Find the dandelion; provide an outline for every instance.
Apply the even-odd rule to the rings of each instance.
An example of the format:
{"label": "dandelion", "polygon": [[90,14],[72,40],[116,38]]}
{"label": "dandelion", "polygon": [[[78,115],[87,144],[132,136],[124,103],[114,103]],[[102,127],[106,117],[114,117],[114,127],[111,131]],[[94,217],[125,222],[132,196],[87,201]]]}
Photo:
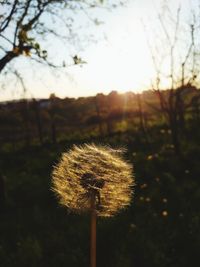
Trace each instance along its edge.
{"label": "dandelion", "polygon": [[168,202],[167,198],[163,198],[162,200],[165,204],[166,203]]}
{"label": "dandelion", "polygon": [[146,202],[150,202],[151,200],[148,196],[146,199]]}
{"label": "dandelion", "polygon": [[60,161],[54,168],[52,177],[53,183],[53,190],[57,195],[61,204],[67,207],[76,213],[87,212],[91,212],[91,266],[96,267],[96,216],[100,216],[107,217],[112,216],[122,209],[126,208],[130,203],[132,195],[134,183],[134,180],[132,176],[132,166],[121,157],[123,150],[116,150],[106,147],[86,144],[82,146],[74,146],[68,153],[63,153]]}
{"label": "dandelion", "polygon": [[143,189],[147,187],[148,185],[145,183],[141,185],[140,188]]}
{"label": "dandelion", "polygon": [[153,155],[148,155],[147,158],[147,160],[152,160],[153,159]]}
{"label": "dandelion", "polygon": [[162,214],[164,217],[168,216],[168,212],[165,210],[166,211],[162,211]]}

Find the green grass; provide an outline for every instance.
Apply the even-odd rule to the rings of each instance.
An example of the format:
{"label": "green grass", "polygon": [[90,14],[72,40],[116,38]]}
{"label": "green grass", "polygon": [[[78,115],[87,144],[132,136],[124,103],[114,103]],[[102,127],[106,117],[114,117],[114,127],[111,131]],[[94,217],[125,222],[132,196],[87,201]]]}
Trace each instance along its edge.
{"label": "green grass", "polygon": [[200,221],[200,200],[199,177],[200,169],[199,165],[200,147],[195,139],[181,140],[184,149],[183,158],[179,158],[174,154],[168,133],[161,134],[161,127],[148,128],[148,142],[141,131],[133,131],[117,132],[111,135],[102,137],[95,135],[85,139],[74,135],[73,140],[63,139],[56,145],[47,144],[43,146],[35,145],[28,148],[18,145],[13,152],[13,147],[6,145],[0,153],[0,159],[1,171],[5,178],[6,198],[6,204],[0,215],[0,262],[3,267],[27,266],[48,267],[66,266],[73,267],[84,267],[89,266],[89,215],[74,215],[64,208],[59,206],[55,197],[51,190],[51,177],[52,167],[59,159],[61,153],[69,148],[73,143],[92,142],[107,144],[116,147],[123,146],[127,147],[126,157],[134,166],[134,172],[136,179],[136,184],[134,197],[130,207],[113,218],[109,219],[98,219],[97,246],[97,258],[98,266],[111,267],[182,267],[195,266],[199,257],[200,237],[199,225]]}

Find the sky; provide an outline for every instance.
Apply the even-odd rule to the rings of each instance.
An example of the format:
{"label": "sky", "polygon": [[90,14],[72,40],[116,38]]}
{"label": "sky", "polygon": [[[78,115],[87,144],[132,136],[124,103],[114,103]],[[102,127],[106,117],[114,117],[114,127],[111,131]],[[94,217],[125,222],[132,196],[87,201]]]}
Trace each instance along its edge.
{"label": "sky", "polygon": [[[132,91],[139,92],[150,88],[152,81],[155,77],[155,69],[152,60],[149,44],[153,45],[157,35],[162,36],[158,31],[162,31],[157,18],[159,13],[166,12],[166,5],[170,8],[173,14],[177,11],[178,5],[182,6],[181,15],[187,23],[190,18],[188,10],[197,8],[198,0],[191,1],[187,0],[182,1],[174,0],[165,1],[153,0],[128,0],[126,6],[117,8],[110,11],[99,9],[92,12],[91,16],[103,22],[98,26],[88,22],[89,19],[79,13],[75,20],[77,28],[81,25],[84,26],[78,30],[75,26],[75,31],[82,41],[75,37],[69,44],[59,42],[50,37],[46,43],[50,51],[50,58],[58,62],[65,61],[66,65],[72,59],[72,55],[78,54],[86,63],[81,66],[69,66],[63,69],[52,70],[47,67],[30,62],[30,58],[24,56],[16,59],[13,65],[18,71],[23,78],[23,82],[27,90],[25,93],[20,82],[16,82],[14,76],[10,75],[0,78],[0,83],[2,87],[0,94],[0,101],[23,98],[48,98],[51,93],[55,93],[59,97],[75,97],[96,95],[98,93],[108,93],[113,90],[120,92]],[[166,51],[160,51],[160,55],[167,58],[163,64],[167,74],[169,62]],[[90,40],[87,36],[92,34],[94,41]]]}

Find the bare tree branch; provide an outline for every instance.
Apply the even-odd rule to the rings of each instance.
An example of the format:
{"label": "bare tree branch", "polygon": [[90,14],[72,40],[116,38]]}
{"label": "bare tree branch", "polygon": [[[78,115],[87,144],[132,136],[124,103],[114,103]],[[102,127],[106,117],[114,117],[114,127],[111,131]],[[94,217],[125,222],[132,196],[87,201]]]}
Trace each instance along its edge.
{"label": "bare tree branch", "polygon": [[0,33],[4,31],[8,26],[11,20],[14,13],[15,13],[17,4],[18,4],[18,0],[15,0],[12,7],[10,12],[9,14],[4,20],[1,24],[0,29]]}

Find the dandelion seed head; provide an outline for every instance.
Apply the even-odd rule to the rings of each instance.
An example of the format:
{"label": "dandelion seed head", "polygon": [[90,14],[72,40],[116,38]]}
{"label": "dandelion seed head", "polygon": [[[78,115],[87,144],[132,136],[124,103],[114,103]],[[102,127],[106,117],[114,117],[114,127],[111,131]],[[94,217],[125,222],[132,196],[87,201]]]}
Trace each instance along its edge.
{"label": "dandelion seed head", "polygon": [[162,216],[166,217],[167,215],[168,217],[168,213],[165,209],[163,212],[162,210]]}
{"label": "dandelion seed head", "polygon": [[73,148],[66,153],[63,153],[60,161],[54,168],[52,176],[53,187],[52,188],[57,195],[59,199],[60,204],[66,206],[75,212],[82,212],[91,210],[91,195],[95,193],[95,208],[98,216],[111,216],[118,212],[118,210],[125,208],[129,205],[132,196],[134,183],[132,165],[126,162],[122,157],[123,150],[115,150],[108,147],[85,144],[81,146],[73,146]]}

